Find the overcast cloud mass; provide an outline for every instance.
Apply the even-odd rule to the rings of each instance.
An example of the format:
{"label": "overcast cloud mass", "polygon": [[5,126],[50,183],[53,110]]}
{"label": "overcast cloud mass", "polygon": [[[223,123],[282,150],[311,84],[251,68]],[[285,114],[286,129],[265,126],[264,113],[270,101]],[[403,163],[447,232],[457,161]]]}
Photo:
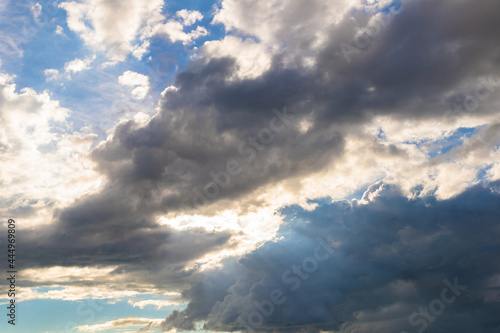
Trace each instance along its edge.
{"label": "overcast cloud mass", "polygon": [[[1,332],[326,332],[345,333],[500,332],[500,12],[500,1],[488,0],[309,0],[131,1],[97,0],[21,2],[0,1],[0,211],[2,222],[0,245],[7,257],[7,219],[16,220],[16,326],[2,315]],[[4,312],[11,299],[4,291],[0,300]],[[4,278],[0,284],[5,291],[13,283]]]}

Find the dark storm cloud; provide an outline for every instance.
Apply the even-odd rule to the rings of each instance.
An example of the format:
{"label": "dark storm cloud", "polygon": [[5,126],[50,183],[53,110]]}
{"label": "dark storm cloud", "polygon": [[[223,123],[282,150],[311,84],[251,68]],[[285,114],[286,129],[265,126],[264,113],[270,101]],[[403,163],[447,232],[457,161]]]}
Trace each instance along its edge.
{"label": "dark storm cloud", "polygon": [[[207,64],[195,63],[178,76],[179,92],[167,94],[162,104],[163,110],[144,127],[140,128],[132,121],[118,125],[113,138],[93,151],[93,157],[99,164],[100,170],[109,176],[109,187],[98,194],[69,209],[61,214],[63,221],[76,221],[75,217],[89,210],[85,207],[100,203],[91,214],[100,214],[112,222],[117,214],[120,221],[147,211],[155,214],[193,207],[202,202],[238,197],[246,194],[262,185],[321,169],[343,150],[343,138],[338,131],[321,132],[304,134],[299,131],[298,121],[285,106],[287,101],[280,98],[286,93],[290,93],[291,77],[298,83],[301,78],[294,72],[278,73],[276,77],[271,79],[282,92],[264,91],[257,82],[236,83],[231,87],[213,93],[214,87],[227,85],[226,80],[233,70],[234,62],[230,59],[224,58],[211,61]],[[254,95],[243,101],[239,90],[255,90],[260,90],[261,99],[253,101]],[[220,103],[201,101],[197,100],[201,95],[218,93]],[[217,182],[217,193],[212,199],[204,185]],[[122,202],[132,202],[135,206],[118,211],[109,211]],[[198,191],[204,193],[204,199],[197,200]],[[234,106],[234,115],[228,111]],[[244,110],[236,109],[245,104]],[[266,82],[270,79],[266,76],[262,80]]]}
{"label": "dark storm cloud", "polygon": [[[181,264],[224,246],[232,246],[228,232],[211,233],[198,230],[181,232],[158,226],[155,219],[161,214],[186,210],[196,213],[206,208],[208,214],[237,203],[258,188],[285,179],[304,176],[321,169],[343,154],[346,133],[353,134],[374,115],[386,114],[408,119],[441,116],[467,94],[469,84],[474,88],[482,75],[497,76],[500,56],[500,3],[496,1],[405,1],[403,7],[370,43],[347,63],[339,44],[354,40],[356,23],[346,18],[333,28],[325,45],[316,58],[316,66],[309,69],[293,63],[285,65],[286,54],[274,56],[271,68],[259,78],[230,81],[236,65],[235,59],[227,58],[194,61],[178,75],[175,83],[179,90],[165,93],[159,114],[143,127],[131,120],[118,125],[111,139],[94,149],[92,157],[109,181],[99,193],[82,198],[56,215],[57,221],[52,229],[34,232],[26,237],[25,255],[20,258],[37,258],[23,266],[110,264],[137,265],[165,263]],[[433,208],[426,208],[421,201],[409,204],[393,198],[391,204],[405,212],[392,223],[381,222],[386,229],[378,229],[361,216],[366,225],[353,228],[366,242],[360,242],[346,233],[343,253],[347,256],[336,258],[358,281],[361,274],[372,277],[365,287],[370,291],[384,287],[397,276],[416,283],[422,304],[427,300],[425,290],[439,290],[442,278],[454,278],[446,274],[455,274],[472,285],[468,275],[452,260],[460,258],[466,268],[474,265],[460,247],[434,246],[445,255],[438,260],[436,253],[402,246],[403,258],[374,258],[370,253],[374,245],[367,230],[373,230],[382,245],[395,239],[395,228],[402,228],[407,218],[427,212],[426,221],[442,222],[433,215],[451,214],[447,203],[433,203]],[[321,295],[306,297],[305,291],[298,291],[308,303],[288,302],[288,310],[269,322],[281,327],[286,321],[306,325],[314,323],[342,324],[359,304],[339,300],[348,289],[371,311],[372,301],[343,279],[328,276],[328,269],[326,274],[318,274],[319,286],[336,282]],[[216,306],[220,311],[210,314],[209,327],[233,328],[236,311],[229,298]],[[262,254],[264,259],[277,264],[268,266],[257,265],[261,271],[252,274],[272,277],[285,266],[279,264],[280,259],[289,264],[298,257],[292,252],[280,258],[277,252]],[[192,305],[184,317],[175,314],[165,325],[190,327],[192,321],[209,314],[208,307]],[[418,225],[414,220],[406,232],[424,238],[424,231],[436,231],[433,223]],[[433,265],[451,268],[438,271],[439,279],[422,277],[421,269]],[[234,286],[235,302],[241,302],[241,292],[237,286],[242,283],[253,285],[253,278],[245,273]],[[498,99],[493,96],[476,109],[478,113],[496,112],[494,106]],[[484,215],[482,201],[468,203],[471,214]],[[208,183],[220,191],[209,200],[197,198],[198,193],[209,193]],[[306,115],[312,118],[312,128],[301,132],[299,124]],[[315,222],[313,230],[322,235],[333,227]],[[359,26],[367,23],[371,15],[355,12]],[[355,208],[356,213],[376,214],[377,210],[367,211],[372,206]],[[475,267],[474,275],[484,278],[488,274]],[[342,304],[342,311],[326,311],[335,304]],[[460,221],[469,225],[463,206],[457,206],[464,215]],[[219,203],[211,206],[196,207],[196,202]],[[427,288],[430,281],[439,281],[434,288]],[[450,221],[444,221],[445,226],[456,231]],[[223,301],[218,294],[209,299]],[[248,306],[253,298],[252,293],[246,300]],[[492,229],[491,221],[483,229]],[[467,242],[472,250],[480,251]],[[251,254],[246,260],[255,260]]]}
{"label": "dark storm cloud", "polygon": [[[320,128],[333,122],[361,122],[372,114],[392,114],[410,118],[442,114],[453,106],[449,99],[465,97],[462,85],[470,83],[475,90],[481,76],[492,76],[496,80],[499,72],[500,38],[496,32],[500,29],[499,17],[500,4],[496,1],[471,2],[467,1],[405,1],[397,14],[390,14],[384,26],[379,26],[377,34],[365,35],[368,45],[352,56],[352,62],[347,62],[340,46],[345,41],[355,46],[356,31],[366,25],[373,16],[365,12],[354,12],[355,21],[347,18],[331,29],[330,39],[316,58],[318,66],[311,70],[291,65],[284,66],[281,61],[282,56],[276,56],[270,70],[257,78],[234,82],[224,80],[235,64],[228,59],[218,59],[203,66],[196,62],[177,77],[176,85],[180,87],[180,91],[170,93],[164,106],[174,109],[181,105],[190,105],[198,109],[210,106],[217,108],[217,123],[221,129],[247,127],[262,119],[262,115],[274,107],[279,108],[285,105],[296,114],[313,114],[317,119],[316,126]],[[479,112],[494,112],[485,103]]]}
{"label": "dark storm cloud", "polygon": [[210,311],[213,305],[222,300],[227,293],[227,288],[235,283],[238,276],[244,273],[241,267],[232,259],[227,259],[222,261],[222,267],[214,269],[205,274],[204,273],[198,274],[193,277],[193,283],[190,289],[185,290],[181,295],[186,299],[191,300],[187,307],[184,311],[179,311],[175,310],[169,317],[168,322],[162,323],[162,330],[169,330],[177,327],[180,330],[194,330],[194,322],[206,319],[207,315]]}
{"label": "dark storm cloud", "polygon": [[[367,46],[347,62],[340,48],[342,42],[355,40],[356,26],[364,26],[372,16],[365,12],[354,13],[357,23],[347,17],[332,29],[328,42],[317,57],[317,66],[312,69],[283,63],[284,55],[275,55],[271,69],[256,79],[229,80],[237,65],[234,59],[227,58],[193,61],[176,78],[177,91],[168,91],[161,103],[161,113],[140,129],[131,121],[118,125],[113,138],[92,153],[101,171],[109,176],[109,187],[61,213],[62,222],[74,226],[82,218],[89,224],[104,220],[106,226],[134,228],[147,224],[148,218],[158,213],[184,210],[188,207],[243,197],[261,186],[294,176],[300,176],[319,170],[343,153],[344,135],[356,133],[362,125],[374,115],[385,114],[411,119],[446,115],[454,117],[449,111],[479,84],[483,75],[494,75],[490,82],[497,80],[500,37],[491,31],[498,31],[500,4],[494,1],[475,3],[463,1],[406,1],[400,8]],[[282,113],[284,106],[290,115],[284,127],[264,145],[258,135],[269,136],[270,123],[276,117],[273,108]],[[491,94],[490,99],[481,102],[477,112],[493,112],[497,94]],[[306,115],[313,120],[312,128],[305,132],[299,131],[299,123]],[[228,174],[228,162],[239,172]],[[484,88],[493,93],[496,88],[490,85]],[[220,176],[217,182],[211,174]]]}
{"label": "dark storm cloud", "polygon": [[[480,76],[498,76],[499,37],[496,32],[500,27],[498,16],[500,5],[497,1],[472,2],[468,1],[404,1],[399,13],[389,15],[390,19],[385,27],[379,25],[380,33],[363,34],[366,46],[351,55],[351,62],[347,62],[339,46],[343,42],[348,42],[355,48],[357,39],[349,25],[353,25],[352,21],[348,22],[331,35],[330,44],[319,58],[319,68],[325,72],[333,72],[331,83],[344,82],[340,87],[344,88],[346,83],[351,85],[350,93],[340,99],[333,99],[329,109],[371,108],[376,113],[395,113],[408,117],[429,116],[436,113],[441,113],[453,107],[446,96],[450,94],[458,99],[464,93],[459,86],[466,83],[477,83]],[[359,14],[360,25],[374,26],[368,23],[369,18]],[[494,112],[484,104],[480,112]],[[330,118],[336,115],[326,111],[323,117]],[[376,93],[367,93],[366,87],[373,87]]]}
{"label": "dark storm cloud", "polygon": [[[343,332],[414,332],[426,325],[433,332],[465,331],[496,332],[500,329],[500,322],[496,314],[500,311],[498,288],[500,241],[500,194],[488,187],[476,186],[457,197],[446,201],[437,201],[431,197],[409,201],[394,189],[381,183],[368,191],[381,190],[378,197],[367,205],[346,202],[322,203],[313,211],[307,211],[295,206],[283,209],[286,223],[278,232],[279,241],[271,241],[236,261],[226,263],[224,268],[205,273],[185,295],[194,299],[185,311],[168,316],[162,327],[167,330],[173,327],[190,329],[193,320],[206,320],[206,328],[218,331],[241,329],[275,332],[318,332],[322,330],[339,330]],[[444,287],[445,310],[440,313],[440,301]],[[219,295],[201,293],[197,290],[221,291]],[[419,308],[428,308],[427,312],[418,315]],[[424,319],[427,314],[434,318],[431,322]],[[457,287],[455,298],[450,284]],[[270,308],[270,299],[277,302]],[[496,284],[491,283],[496,276]],[[434,308],[429,310],[430,302]]]}

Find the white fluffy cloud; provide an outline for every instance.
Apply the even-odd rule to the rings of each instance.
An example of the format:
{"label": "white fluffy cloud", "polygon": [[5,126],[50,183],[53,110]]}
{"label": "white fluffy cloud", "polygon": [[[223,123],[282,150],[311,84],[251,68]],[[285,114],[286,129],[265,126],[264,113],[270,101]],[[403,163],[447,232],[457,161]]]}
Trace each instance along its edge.
{"label": "white fluffy cloud", "polygon": [[64,64],[64,73],[60,73],[58,69],[48,69],[44,70],[44,74],[47,82],[57,80],[63,77],[63,74],[66,74],[66,79],[71,79],[71,74],[79,73],[85,70],[89,70],[93,61],[95,60],[96,56],[95,55],[81,59],[77,58]]}
{"label": "white fluffy cloud", "polygon": [[293,50],[305,52],[309,48],[314,49],[322,43],[331,29],[344,15],[354,8],[359,8],[363,1],[357,0],[324,1],[316,0],[306,2],[299,0],[284,1],[286,0],[257,1],[245,0],[223,0],[212,22],[223,24],[227,30],[254,36],[261,42],[267,46],[277,50],[286,46],[289,52]]}
{"label": "white fluffy cloud", "polygon": [[[207,58],[216,58],[226,56],[234,57],[238,65],[238,71],[233,78],[253,78],[260,75],[269,68],[273,54],[286,52],[285,62],[297,60],[300,64],[307,66],[314,66],[314,58],[326,41],[328,35],[335,24],[353,9],[362,7],[362,2],[358,0],[324,1],[318,0],[305,2],[300,0],[286,1],[281,0],[261,1],[249,1],[223,0],[212,22],[222,24],[229,33],[224,39],[216,41],[207,41],[200,50],[200,56]],[[248,15],[251,11],[252,15]]]}
{"label": "white fluffy cloud", "polygon": [[198,21],[203,19],[203,15],[198,11],[189,11],[185,9],[182,9],[176,13],[176,16],[181,18],[183,21],[183,25],[189,26],[193,24]]}
{"label": "white fluffy cloud", "polygon": [[56,69],[46,69],[44,72],[45,77],[46,75],[46,81],[53,81],[59,78],[60,76],[60,74],[58,70]]}
{"label": "white fluffy cloud", "polygon": [[129,0],[123,1],[85,0],[81,2],[72,1],[59,4],[67,13],[67,23],[69,28],[76,33],[93,49],[106,52],[112,61],[124,61],[127,55],[132,53],[136,57],[140,59],[147,52],[150,38],[156,34],[165,35],[173,42],[180,41],[187,45],[193,40],[207,34],[206,29],[200,26],[187,33],[183,31],[184,26],[191,25],[203,17],[200,12],[194,11],[181,10],[176,15],[183,23],[172,19],[166,22],[166,16],[162,14],[163,0]]}
{"label": "white fluffy cloud", "polygon": [[[334,160],[327,168],[299,179],[289,179],[254,194],[262,200],[280,206],[296,203],[308,209],[307,198],[331,197],[335,200],[342,200],[367,185],[382,180],[387,183],[397,185],[408,198],[423,197],[434,194],[438,200],[448,199],[460,194],[470,186],[477,184],[481,181],[478,175],[481,171],[487,169],[486,178],[491,181],[499,180],[498,166],[500,165],[500,131],[498,131],[500,120],[498,116],[470,116],[461,119],[455,123],[450,123],[445,120],[411,120],[411,129],[408,121],[391,119],[387,117],[378,117],[363,126],[361,131],[354,131],[346,136],[345,153],[342,157]],[[477,129],[468,137],[462,134],[451,150],[434,155],[430,153],[440,147],[441,142],[448,140],[456,134],[458,130],[464,128]],[[415,142],[415,133],[421,133],[420,142]]]}
{"label": "white fluffy cloud", "polygon": [[81,72],[81,71],[90,69],[90,65],[95,59],[95,54],[94,56],[88,57],[84,59],[75,59],[69,62],[65,63],[64,67],[66,72],[69,73],[76,73]]}
{"label": "white fluffy cloud", "polygon": [[207,58],[233,57],[236,59],[238,68],[234,73],[233,79],[237,78],[241,79],[246,78],[255,78],[259,76],[269,68],[271,64],[271,53],[265,46],[250,39],[243,39],[233,36],[226,36],[224,39],[216,41],[207,41],[200,49],[199,56]]}
{"label": "white fluffy cloud", "polygon": [[19,93],[15,92],[16,87],[11,76],[0,74],[0,153],[1,157],[0,180],[2,187],[0,213],[6,216],[8,212],[16,212],[16,216],[23,219],[23,227],[51,223],[54,210],[70,203],[77,197],[96,190],[99,186],[101,177],[92,169],[92,164],[87,156],[97,136],[84,129],[79,132],[73,132],[72,125],[68,121],[70,110],[61,107],[58,101],[52,100],[47,92],[39,94],[28,88],[21,89]]}
{"label": "white fluffy cloud", "polygon": [[140,100],[145,98],[150,88],[150,85],[148,77],[142,74],[137,73],[132,71],[125,71],[118,79],[119,84],[129,87],[133,88],[131,92],[133,99]]}
{"label": "white fluffy cloud", "polygon": [[124,1],[86,0],[82,2],[73,1],[61,3],[59,6],[67,11],[67,23],[69,28],[80,36],[84,40],[86,44],[98,50],[107,52],[111,59],[120,61],[124,60],[126,55],[130,53],[133,49],[132,43],[134,42],[140,31],[147,24],[149,20],[158,20],[161,15],[162,0],[144,1],[134,1],[130,0]]}
{"label": "white fluffy cloud", "polygon": [[199,26],[193,30],[188,33],[184,32],[184,28],[183,24],[175,20],[171,20],[154,28],[157,35],[163,35],[170,39],[171,42],[175,42],[180,41],[185,45],[189,44],[194,40],[201,37],[205,36],[208,34],[207,30],[203,27]]}

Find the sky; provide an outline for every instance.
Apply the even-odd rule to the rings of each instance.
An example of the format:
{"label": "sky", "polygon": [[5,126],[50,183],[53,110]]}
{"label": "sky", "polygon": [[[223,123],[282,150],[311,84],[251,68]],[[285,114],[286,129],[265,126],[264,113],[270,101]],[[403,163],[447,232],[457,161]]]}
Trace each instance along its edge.
{"label": "sky", "polygon": [[[202,0],[55,0],[28,1],[0,0],[0,247],[3,255],[0,332],[32,333],[103,332],[262,332],[345,333],[500,332],[500,78],[500,2],[493,0]],[[8,271],[9,219],[15,220],[15,283]],[[12,299],[15,303],[15,320],[8,316]],[[8,294],[14,283],[15,296]]]}

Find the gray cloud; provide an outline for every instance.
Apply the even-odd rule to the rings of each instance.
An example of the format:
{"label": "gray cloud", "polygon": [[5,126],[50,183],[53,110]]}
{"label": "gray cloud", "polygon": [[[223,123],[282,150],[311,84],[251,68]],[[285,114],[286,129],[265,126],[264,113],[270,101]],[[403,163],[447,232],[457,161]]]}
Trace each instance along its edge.
{"label": "gray cloud", "polygon": [[[182,264],[225,246],[233,246],[229,232],[181,231],[159,226],[155,221],[160,214],[188,210],[196,201],[196,191],[205,192],[204,186],[215,183],[210,173],[228,170],[228,161],[236,161],[242,170],[208,202],[221,204],[196,208],[211,215],[224,205],[255,205],[256,198],[246,198],[256,189],[291,177],[302,177],[320,170],[345,153],[345,135],[360,132],[360,126],[376,115],[390,115],[396,118],[412,119],[456,116],[446,112],[464,99],[483,75],[498,75],[500,7],[498,1],[422,1],[404,1],[403,8],[370,44],[347,63],[338,45],[355,37],[356,25],[366,24],[372,15],[361,12],[354,13],[357,23],[347,17],[331,28],[325,46],[315,56],[315,67],[307,68],[297,59],[288,60],[287,53],[275,55],[270,69],[257,79],[229,80],[237,65],[231,57],[191,62],[177,77],[175,84],[179,89],[165,93],[159,114],[143,127],[131,120],[118,125],[111,139],[94,150],[91,156],[109,180],[100,192],[83,198],[56,214],[54,227],[26,233],[26,246],[20,248],[20,258],[25,258],[25,267],[60,265],[120,264],[123,270],[172,263],[174,272],[161,276],[179,281],[188,276]],[[346,326],[355,310],[373,314],[383,306],[396,304],[401,329],[414,304],[426,304],[440,289],[442,280],[456,275],[468,285],[476,303],[487,278],[497,272],[493,253],[498,253],[498,244],[489,236],[497,232],[494,222],[496,195],[476,188],[457,199],[444,202],[408,202],[397,196],[380,197],[368,206],[350,207],[336,204],[315,220],[310,230],[299,225],[284,226],[280,232],[286,236],[286,228],[291,228],[292,238],[300,240],[271,243],[235,263],[231,263],[203,278],[183,294],[192,300],[185,312],[174,312],[163,326],[191,329],[194,321],[207,319],[207,328],[226,330],[234,329],[237,314],[281,284],[279,275],[311,248],[314,237],[327,233],[341,236],[342,250],[334,260],[344,271],[334,271],[322,266],[316,276],[318,289],[300,288],[281,310],[267,320],[265,330],[296,330],[298,326],[313,330]],[[412,284],[418,292],[415,296],[401,296],[401,306],[388,294],[398,279]],[[493,96],[476,109],[477,113],[497,113],[498,97]],[[262,143],[266,129],[270,129],[273,119],[281,128],[267,144]],[[493,302],[475,317],[459,312],[463,319],[488,318],[488,310],[497,308]],[[308,33],[295,35],[293,45],[307,47]],[[298,123],[307,116],[312,120],[311,128],[302,132]],[[281,123],[273,109],[283,114],[285,108],[291,116]],[[448,316],[452,307],[438,320],[454,327]],[[471,310],[471,300],[463,298],[458,303]],[[479,230],[472,227],[479,216],[483,224]],[[330,225],[335,214],[346,220]],[[494,329],[494,324],[484,321],[482,325]]]}
{"label": "gray cloud", "polygon": [[[500,54],[497,31],[496,2],[486,1],[477,4],[463,1],[436,4],[430,1],[407,1],[399,14],[395,15],[366,48],[348,65],[339,49],[340,42],[354,39],[355,23],[347,18],[332,28],[328,42],[316,58],[317,66],[311,69],[297,64],[283,65],[283,55],[275,56],[271,68],[259,78],[228,81],[237,64],[230,58],[193,61],[176,78],[177,91],[167,92],[161,104],[162,111],[143,128],[130,121],[119,125],[112,139],[93,151],[93,158],[109,179],[109,185],[100,193],[85,199],[60,214],[61,221],[72,229],[92,230],[95,223],[115,232],[126,232],[130,228],[148,227],[156,214],[186,209],[199,203],[241,198],[261,186],[291,177],[305,175],[320,169],[344,153],[344,135],[359,132],[357,125],[364,123],[374,115],[385,114],[412,119],[447,115],[453,117],[448,111],[465,93],[463,84],[474,84],[482,75],[499,73],[496,59]],[[274,116],[272,109],[282,111],[285,106],[293,117],[283,131],[275,134],[270,143],[253,148],[243,142],[268,127]],[[214,180],[209,174],[226,170],[228,161],[236,161],[243,170],[223,188],[206,190],[218,193],[210,200],[197,199],[197,191],[204,192],[204,187]],[[477,112],[493,112],[497,98],[493,97],[481,104]],[[313,126],[304,133],[300,131],[298,122],[306,116],[311,117]],[[359,12],[355,16],[360,26],[368,22],[372,14]]]}
{"label": "gray cloud", "polygon": [[[295,206],[283,209],[286,222],[276,236],[282,240],[268,242],[253,252],[226,264],[224,268],[204,273],[184,295],[194,298],[186,310],[169,315],[161,326],[166,330],[176,327],[189,330],[193,321],[206,320],[205,328],[217,331],[232,331],[239,327],[260,332],[318,332],[323,329],[344,332],[385,332],[414,331],[424,324],[410,324],[409,317],[420,307],[428,307],[431,301],[441,297],[441,290],[447,286],[444,280],[467,287],[433,322],[426,322],[431,331],[462,331],[465,326],[477,332],[493,332],[499,330],[500,324],[495,314],[499,309],[497,285],[491,282],[500,275],[500,267],[496,261],[500,248],[499,236],[500,230],[497,223],[499,194],[491,187],[475,187],[456,198],[445,201],[437,201],[431,197],[415,200],[409,200],[400,195],[396,189],[380,184],[371,190],[382,189],[377,198],[368,204],[320,201],[319,207],[310,212]],[[272,310],[265,303],[272,299],[276,288],[282,292]],[[264,321],[252,327],[252,314],[259,310]],[[331,254],[316,239],[330,237]],[[329,257],[316,262],[317,268],[309,261],[316,254]],[[222,291],[217,295],[200,293],[199,290]],[[301,268],[295,273],[293,265]],[[269,318],[262,315],[270,311]],[[420,314],[415,320],[425,318]]]}

